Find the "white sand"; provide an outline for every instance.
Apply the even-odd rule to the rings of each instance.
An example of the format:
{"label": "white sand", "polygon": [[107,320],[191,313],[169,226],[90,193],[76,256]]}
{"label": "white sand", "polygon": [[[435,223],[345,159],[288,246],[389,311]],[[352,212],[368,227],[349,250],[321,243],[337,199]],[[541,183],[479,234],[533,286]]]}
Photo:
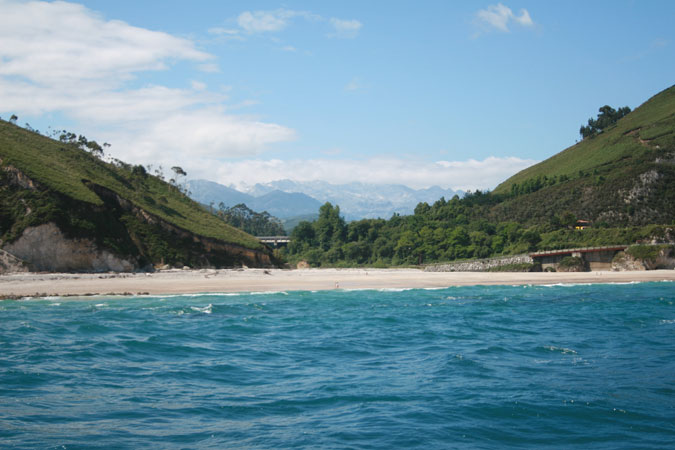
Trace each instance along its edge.
{"label": "white sand", "polygon": [[510,285],[576,283],[615,283],[657,281],[675,281],[675,270],[615,272],[547,273],[425,272],[415,269],[329,269],[279,270],[248,269],[244,270],[184,270],[163,271],[150,274],[140,273],[112,274],[55,274],[27,273],[0,275],[0,297],[17,296],[72,296],[104,294],[172,294],[179,293],[318,290],[336,289],[336,284],[340,289],[425,288],[438,288],[468,285]]}

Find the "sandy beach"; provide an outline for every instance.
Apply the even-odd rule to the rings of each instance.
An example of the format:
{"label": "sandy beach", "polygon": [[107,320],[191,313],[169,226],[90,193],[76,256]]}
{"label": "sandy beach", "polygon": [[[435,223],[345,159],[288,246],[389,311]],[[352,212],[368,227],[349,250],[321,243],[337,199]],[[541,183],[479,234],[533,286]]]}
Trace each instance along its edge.
{"label": "sandy beach", "polygon": [[675,281],[675,270],[664,270],[625,272],[534,273],[430,272],[414,269],[322,269],[288,270],[241,269],[215,270],[206,269],[202,270],[176,270],[147,273],[68,274],[40,273],[19,273],[0,276],[0,298],[58,296],[165,294],[220,292],[255,292],[342,289],[362,289],[441,288],[453,286],[480,285],[511,285],[577,283],[615,283],[661,281]]}

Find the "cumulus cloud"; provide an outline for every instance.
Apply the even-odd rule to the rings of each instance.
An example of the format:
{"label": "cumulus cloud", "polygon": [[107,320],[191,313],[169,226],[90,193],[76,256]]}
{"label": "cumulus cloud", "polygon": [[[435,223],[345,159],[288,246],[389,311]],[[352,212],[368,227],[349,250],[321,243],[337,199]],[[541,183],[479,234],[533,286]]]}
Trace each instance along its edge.
{"label": "cumulus cloud", "polygon": [[[120,146],[133,151],[128,156],[131,162],[168,161],[167,157],[175,159],[176,154],[189,153],[190,158],[205,158],[210,160],[207,167],[214,168],[220,164],[219,159],[251,156],[261,152],[268,144],[295,139],[295,131],[279,125],[261,122],[229,114],[215,107],[198,111],[178,112],[147,124],[143,127],[135,127],[117,135]],[[180,130],[189,130],[189,133],[184,133]]]}
{"label": "cumulus cloud", "polygon": [[328,36],[342,38],[355,38],[362,27],[362,23],[357,20],[343,20],[335,18],[331,18],[329,22],[335,31]]}
{"label": "cumulus cloud", "polygon": [[227,185],[234,185],[239,187],[283,179],[291,179],[295,181],[312,181],[321,180],[336,184],[364,181],[375,184],[402,184],[415,188],[424,188],[436,185],[446,188],[470,190],[493,188],[502,181],[519,171],[537,162],[537,161],[512,157],[489,157],[483,160],[449,161],[430,162],[395,158],[373,158],[359,161],[342,159],[278,160],[249,159],[231,162],[223,162],[208,170],[195,166],[191,174],[194,178],[203,177]]}
{"label": "cumulus cloud", "polygon": [[476,15],[476,21],[485,29],[495,29],[502,32],[510,32],[509,25],[514,24],[526,27],[530,27],[534,25],[529,13],[526,9],[520,9],[520,15],[515,15],[510,8],[500,3],[488,6],[486,9],[479,10]]}
{"label": "cumulus cloud", "polygon": [[93,83],[118,84],[131,78],[136,71],[163,70],[174,60],[186,60],[205,62],[212,60],[212,56],[195,48],[191,41],[160,32],[135,27],[120,21],[106,21],[82,5],[62,2],[57,3],[0,1],[0,59],[0,76],[16,76],[38,83],[48,84]]}
{"label": "cumulus cloud", "polygon": [[[196,48],[192,41],[165,33],[135,27],[120,21],[106,20],[84,6],[65,2],[23,2],[0,0],[0,106],[4,112],[33,115],[58,112],[75,119],[113,144],[113,151],[117,157],[143,163],[159,156],[182,160],[186,151],[210,155],[252,156],[260,152],[266,144],[293,139],[294,131],[285,127],[227,113],[227,95],[223,92],[209,92],[206,85],[194,80],[188,88],[180,89],[157,85],[147,85],[141,88],[129,88],[129,82],[144,73],[168,69],[178,61],[194,62],[201,70],[218,71],[214,56]],[[141,153],[149,160],[138,161]]]}

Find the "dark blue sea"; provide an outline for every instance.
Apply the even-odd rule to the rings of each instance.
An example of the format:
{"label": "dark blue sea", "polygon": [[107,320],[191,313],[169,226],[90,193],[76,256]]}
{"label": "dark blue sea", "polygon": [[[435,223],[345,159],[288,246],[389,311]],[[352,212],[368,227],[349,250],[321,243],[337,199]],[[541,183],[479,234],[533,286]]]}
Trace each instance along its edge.
{"label": "dark blue sea", "polygon": [[665,282],[616,285],[461,287],[438,290],[297,292],[126,297],[55,298],[0,301],[0,447],[37,449],[248,448],[347,448],[362,449],[417,448],[532,448],[663,449],[675,447],[675,284]]}

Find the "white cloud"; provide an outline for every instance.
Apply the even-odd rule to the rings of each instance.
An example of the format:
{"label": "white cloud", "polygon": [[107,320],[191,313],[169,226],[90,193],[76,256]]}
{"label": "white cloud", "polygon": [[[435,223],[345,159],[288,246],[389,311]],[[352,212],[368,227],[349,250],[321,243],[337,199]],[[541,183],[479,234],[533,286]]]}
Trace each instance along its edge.
{"label": "white cloud", "polygon": [[219,35],[227,35],[231,36],[239,34],[239,30],[235,29],[219,27],[214,27],[207,30],[210,34]]}
{"label": "white cloud", "polygon": [[122,81],[130,79],[134,72],[150,70],[165,70],[173,60],[189,60],[203,63],[212,60],[212,56],[195,48],[191,41],[160,32],[137,28],[120,21],[106,21],[91,11],[80,5],[62,2],[57,3],[0,1],[0,61],[0,76],[16,76],[42,84],[99,83],[119,85]]}
{"label": "white cloud", "polygon": [[[200,70],[217,71],[213,56],[196,48],[192,41],[167,34],[135,27],[120,21],[108,21],[83,6],[64,2],[21,2],[0,0],[0,108],[5,112],[34,115],[57,112],[79,121],[81,128],[76,132],[95,133],[93,137],[111,142],[115,156],[135,162],[149,163],[153,158],[169,158],[176,162],[185,159],[188,152],[213,156],[250,156],[258,154],[267,144],[294,139],[294,131],[282,126],[228,113],[227,94],[208,91],[205,84],[193,80],[190,88],[180,89],[157,85],[147,85],[141,88],[128,88],[128,82],[146,71],[167,70],[178,61],[195,62]],[[140,154],[148,158],[140,161]]]}
{"label": "white cloud", "polygon": [[[122,159],[130,162],[143,163],[154,161],[164,161],[168,164],[172,161],[176,162],[176,155],[182,155],[181,159],[187,162],[195,159],[208,160],[205,170],[215,170],[221,164],[220,159],[251,156],[261,152],[268,144],[295,139],[295,131],[279,125],[261,122],[228,114],[216,107],[195,112],[176,112],[161,119],[132,129],[126,133],[117,134],[116,146],[121,148]],[[183,130],[190,130],[186,134]]]}
{"label": "white cloud", "polygon": [[334,30],[335,31],[328,36],[342,38],[355,38],[362,27],[362,23],[357,20],[344,20],[335,18],[331,18],[329,21]]}
{"label": "white cloud", "polygon": [[496,5],[491,5],[484,9],[478,11],[476,15],[477,22],[485,29],[495,29],[504,32],[509,32],[509,25],[513,23],[521,26],[530,27],[534,25],[529,13],[526,9],[520,9],[520,16],[516,16],[510,8],[500,3]]}
{"label": "white cloud", "polygon": [[327,37],[346,38],[355,38],[363,25],[359,20],[346,20],[335,18],[327,19],[319,15],[306,11],[299,11],[282,8],[275,10],[244,11],[236,18],[236,22],[241,30],[219,27],[214,27],[209,30],[210,34],[242,39],[239,35],[240,30],[248,34],[271,33],[280,32],[289,26],[292,20],[299,17],[308,21],[319,22],[328,22],[332,30]]}
{"label": "white cloud", "polygon": [[286,27],[289,19],[293,15],[289,15],[289,11],[285,10],[279,10],[277,11],[258,11],[252,12],[246,11],[240,14],[237,20],[238,25],[243,29],[249,33],[270,32],[279,31]]}
{"label": "white cloud", "polygon": [[194,89],[196,91],[202,91],[206,89],[207,87],[208,86],[204,83],[199,81],[193,80],[191,83],[192,89]]}
{"label": "white cloud", "polygon": [[449,161],[430,162],[393,158],[373,158],[366,160],[318,159],[304,160],[300,159],[287,161],[277,160],[249,159],[240,161],[215,163],[210,167],[203,162],[192,168],[191,177],[210,179],[226,185],[234,185],[239,187],[283,179],[291,179],[295,181],[312,181],[321,180],[336,184],[363,181],[375,184],[402,184],[415,188],[424,188],[436,185],[446,188],[470,190],[493,188],[508,177],[538,161],[512,157],[489,157],[483,160]]}
{"label": "white cloud", "polygon": [[238,29],[219,27],[212,27],[207,30],[208,33],[215,36],[222,40],[229,41],[243,41],[246,39],[241,35],[241,31],[242,30]]}
{"label": "white cloud", "polygon": [[298,17],[302,17],[308,20],[321,20],[320,16],[304,11],[296,11],[282,8],[271,11],[246,11],[240,14],[237,19],[237,23],[242,29],[248,33],[253,33],[276,32],[280,31],[287,27],[291,19]]}

